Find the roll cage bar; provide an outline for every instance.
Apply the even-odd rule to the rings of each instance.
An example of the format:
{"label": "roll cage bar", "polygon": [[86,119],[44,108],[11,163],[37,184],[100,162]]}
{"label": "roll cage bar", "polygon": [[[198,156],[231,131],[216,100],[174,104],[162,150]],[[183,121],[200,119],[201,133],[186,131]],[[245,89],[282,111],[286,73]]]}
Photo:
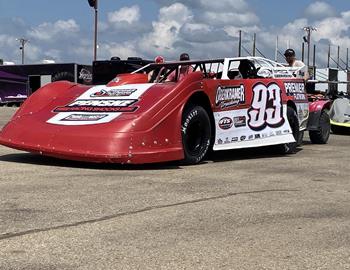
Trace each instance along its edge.
{"label": "roll cage bar", "polygon": [[175,71],[175,77],[177,78],[179,74],[179,66],[192,66],[193,71],[202,71],[204,78],[211,78],[212,72],[213,72],[213,68],[216,69],[216,73],[218,73],[220,68],[220,64],[223,66],[225,59],[221,58],[222,59],[201,60],[183,61],[169,62],[160,64],[152,63],[145,66],[131,73],[133,74],[138,73],[148,73],[154,70],[165,70],[165,72],[160,80],[156,82],[164,82],[171,73]]}

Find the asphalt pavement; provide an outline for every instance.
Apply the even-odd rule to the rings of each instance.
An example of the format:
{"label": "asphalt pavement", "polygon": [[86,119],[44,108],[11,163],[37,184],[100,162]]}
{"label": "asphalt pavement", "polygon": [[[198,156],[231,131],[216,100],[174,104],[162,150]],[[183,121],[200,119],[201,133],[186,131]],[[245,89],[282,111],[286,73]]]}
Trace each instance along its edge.
{"label": "asphalt pavement", "polygon": [[[27,153],[0,146],[0,270],[9,270],[138,269],[298,269],[350,269],[350,136],[332,135],[327,145],[312,145],[306,135],[303,146],[296,154],[285,156],[277,155],[265,148],[219,152],[202,164],[194,166],[181,166],[177,163],[159,164],[143,166],[125,166],[109,164],[93,164],[60,160]],[[17,108],[0,107],[0,128],[8,121]]]}

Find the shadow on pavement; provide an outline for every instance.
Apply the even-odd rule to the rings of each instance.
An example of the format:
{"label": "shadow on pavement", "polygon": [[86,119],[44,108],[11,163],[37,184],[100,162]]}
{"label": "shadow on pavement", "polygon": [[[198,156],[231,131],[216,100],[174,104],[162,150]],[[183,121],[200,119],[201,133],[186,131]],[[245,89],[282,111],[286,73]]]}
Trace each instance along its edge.
{"label": "shadow on pavement", "polygon": [[[185,166],[179,161],[160,163],[139,165],[125,164],[101,163],[82,162],[66,160],[29,153],[17,153],[15,154],[9,154],[0,156],[0,161],[15,163],[38,165],[47,166],[65,167],[89,169],[104,170],[162,170],[181,169]],[[261,147],[257,148],[253,148],[212,152],[207,159],[200,164],[206,164],[212,162],[222,162],[240,160],[281,157],[286,157],[289,155],[278,154],[273,147]],[[297,152],[301,151],[298,147]]]}

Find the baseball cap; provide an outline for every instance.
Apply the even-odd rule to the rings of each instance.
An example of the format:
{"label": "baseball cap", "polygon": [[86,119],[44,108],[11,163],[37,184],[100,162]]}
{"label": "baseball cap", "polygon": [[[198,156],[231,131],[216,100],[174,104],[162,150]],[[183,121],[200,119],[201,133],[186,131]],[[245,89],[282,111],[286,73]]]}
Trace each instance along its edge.
{"label": "baseball cap", "polygon": [[284,56],[288,57],[289,56],[295,56],[295,51],[292,49],[287,49],[284,54]]}
{"label": "baseball cap", "polygon": [[185,61],[190,60],[190,58],[188,54],[186,53],[182,53],[180,56],[180,61]]}

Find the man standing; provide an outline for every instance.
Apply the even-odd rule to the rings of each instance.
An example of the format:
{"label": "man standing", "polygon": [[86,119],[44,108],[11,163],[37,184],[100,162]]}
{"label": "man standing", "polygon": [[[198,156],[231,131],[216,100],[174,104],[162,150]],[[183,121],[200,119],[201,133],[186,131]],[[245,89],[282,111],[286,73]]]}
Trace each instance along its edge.
{"label": "man standing", "polygon": [[302,77],[306,82],[309,78],[308,67],[301,61],[296,59],[296,55],[294,50],[292,49],[287,49],[284,54],[285,57],[289,67],[299,68],[295,75],[298,77]]}
{"label": "man standing", "polygon": [[[187,74],[194,72],[193,71],[193,69],[191,65],[180,65],[178,71],[178,78],[176,78],[176,71],[173,71],[168,77],[167,81],[173,81],[171,82],[179,81],[183,80]],[[182,53],[180,56],[179,60],[182,61],[189,61],[190,59],[189,54],[185,53]]]}

